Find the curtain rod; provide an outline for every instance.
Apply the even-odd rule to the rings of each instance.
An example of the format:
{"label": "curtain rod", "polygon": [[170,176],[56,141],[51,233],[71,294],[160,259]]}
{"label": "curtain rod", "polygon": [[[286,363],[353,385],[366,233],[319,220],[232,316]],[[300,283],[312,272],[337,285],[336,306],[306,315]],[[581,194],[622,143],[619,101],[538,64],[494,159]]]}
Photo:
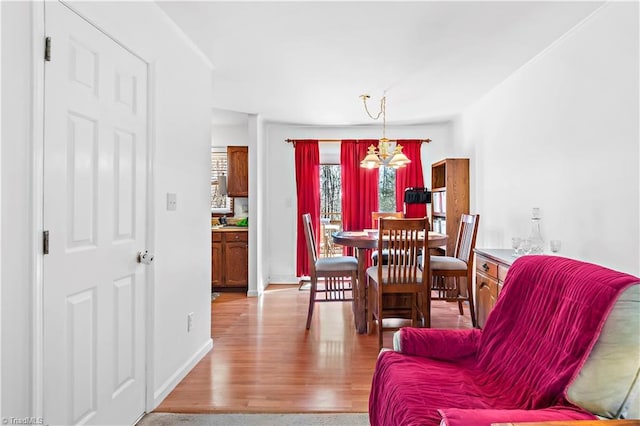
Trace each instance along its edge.
{"label": "curtain rod", "polygon": [[[321,139],[323,140],[318,140],[318,142],[323,143],[339,143],[343,141],[340,139]],[[370,143],[372,139],[370,140],[359,140],[355,140],[357,144],[358,143]],[[288,143],[293,143],[297,140],[293,139],[286,139],[285,142]],[[427,143],[431,142],[431,139],[421,139],[420,142],[423,142]],[[390,139],[389,142],[397,142],[397,139]]]}

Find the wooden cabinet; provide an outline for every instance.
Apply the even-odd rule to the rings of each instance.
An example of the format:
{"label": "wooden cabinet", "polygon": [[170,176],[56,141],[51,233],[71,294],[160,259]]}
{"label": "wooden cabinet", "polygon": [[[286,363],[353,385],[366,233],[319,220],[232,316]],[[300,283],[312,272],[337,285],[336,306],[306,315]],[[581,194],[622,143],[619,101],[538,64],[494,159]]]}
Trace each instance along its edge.
{"label": "wooden cabinet", "polygon": [[[477,267],[476,272],[476,302],[477,306],[476,311],[478,327],[483,328],[490,312],[495,305],[498,294],[498,283],[497,278],[485,273],[483,269]],[[478,257],[476,262],[481,262],[481,265],[491,264],[492,263],[483,258]],[[486,271],[489,272],[491,268]]]}
{"label": "wooden cabinet", "polygon": [[[240,232],[233,235],[227,235],[227,240],[224,246],[223,260],[225,273],[225,285],[230,287],[247,286],[248,282],[248,253],[247,232]],[[229,238],[235,238],[236,240],[230,241]]]}
{"label": "wooden cabinet", "polygon": [[461,215],[469,213],[469,159],[463,158],[453,158],[442,160],[432,165],[432,230],[447,235],[446,255],[450,256],[454,253]]}
{"label": "wooden cabinet", "polygon": [[483,328],[489,314],[494,307],[501,291],[509,268],[512,262],[515,258],[511,257],[513,251],[508,249],[475,249],[476,257],[475,263],[476,267],[475,273],[476,293],[476,314],[478,327]]}
{"label": "wooden cabinet", "polygon": [[223,281],[223,261],[222,254],[223,250],[222,245],[222,234],[217,232],[212,232],[212,275],[211,282],[212,286],[221,285]]}
{"label": "wooden cabinet", "polygon": [[244,231],[212,231],[212,290],[247,290],[248,284],[248,232]]}
{"label": "wooden cabinet", "polygon": [[244,146],[228,146],[227,149],[228,179],[227,186],[228,197],[248,197],[248,188],[249,184],[248,179],[248,147]]}

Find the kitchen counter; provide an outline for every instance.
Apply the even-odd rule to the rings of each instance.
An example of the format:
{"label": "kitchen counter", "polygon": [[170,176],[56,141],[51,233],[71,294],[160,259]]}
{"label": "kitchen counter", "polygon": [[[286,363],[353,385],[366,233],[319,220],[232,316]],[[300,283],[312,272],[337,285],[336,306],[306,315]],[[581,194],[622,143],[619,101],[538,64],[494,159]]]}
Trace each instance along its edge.
{"label": "kitchen counter", "polygon": [[212,232],[246,232],[248,231],[248,227],[244,226],[240,226],[228,225],[226,226],[212,226],[211,229]]}

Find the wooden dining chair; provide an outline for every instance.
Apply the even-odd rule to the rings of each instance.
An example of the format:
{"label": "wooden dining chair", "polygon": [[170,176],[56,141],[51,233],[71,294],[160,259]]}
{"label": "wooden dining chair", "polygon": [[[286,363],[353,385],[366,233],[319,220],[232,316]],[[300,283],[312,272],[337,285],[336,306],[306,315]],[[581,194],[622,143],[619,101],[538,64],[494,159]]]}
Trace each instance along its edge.
{"label": "wooden dining chair", "polygon": [[353,302],[355,285],[358,277],[358,262],[354,256],[339,256],[318,258],[317,245],[311,221],[311,217],[308,213],[302,215],[308,256],[311,285],[306,330],[310,327],[315,304],[321,302],[344,302],[349,301]]}
{"label": "wooden dining chair", "polygon": [[[377,320],[379,350],[382,346],[384,329],[397,329],[400,327],[385,327],[384,318],[397,318],[403,309],[409,316],[412,326],[419,326],[422,318],[425,326],[430,327],[429,273],[423,273],[419,263],[419,256],[422,251],[426,253],[429,224],[427,218],[417,219],[395,219],[381,218],[379,222],[380,237],[378,241],[378,250],[389,249],[387,264],[380,263],[367,269],[369,307],[367,316],[370,332]],[[385,306],[385,300],[389,300],[389,295],[404,297],[408,303],[401,305]],[[429,272],[429,258],[426,256],[424,268]]]}
{"label": "wooden dining chair", "polygon": [[[473,258],[477,232],[480,218],[479,214],[474,215],[462,214],[454,252],[453,256],[430,256],[432,276],[432,292],[438,294],[434,296],[430,291],[431,300],[457,301],[460,315],[464,315],[462,301],[468,301],[470,314],[473,327],[477,327],[477,321],[475,311],[472,286]],[[460,283],[460,278],[466,278],[466,292],[463,292]]]}
{"label": "wooden dining chair", "polygon": [[377,229],[378,227],[378,222],[380,218],[404,218],[404,213],[402,212],[371,212],[372,225],[371,225],[373,229]]}
{"label": "wooden dining chair", "polygon": [[[404,212],[371,212],[372,224],[372,229],[378,229],[379,219],[382,218],[404,218]],[[377,265],[379,256],[379,250],[373,250],[371,254],[371,258],[373,265]],[[386,249],[382,251],[382,262],[386,264],[386,259],[388,252]]]}

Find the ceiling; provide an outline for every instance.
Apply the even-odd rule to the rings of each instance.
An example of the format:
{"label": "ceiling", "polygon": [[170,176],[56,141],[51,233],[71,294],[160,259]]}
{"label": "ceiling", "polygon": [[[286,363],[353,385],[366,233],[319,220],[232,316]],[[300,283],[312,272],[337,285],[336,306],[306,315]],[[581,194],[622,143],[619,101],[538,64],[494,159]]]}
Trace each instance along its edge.
{"label": "ceiling", "polygon": [[359,95],[366,93],[372,95],[368,105],[374,114],[378,111],[380,98],[387,93],[387,122],[400,124],[433,122],[449,118],[473,103],[601,6],[603,2],[567,1],[496,1],[414,1],[410,2],[266,1],[161,1],[157,3],[213,63],[212,115],[220,123],[232,122],[248,113],[260,114],[266,121],[315,125],[354,125],[371,123],[371,119],[365,114]]}

